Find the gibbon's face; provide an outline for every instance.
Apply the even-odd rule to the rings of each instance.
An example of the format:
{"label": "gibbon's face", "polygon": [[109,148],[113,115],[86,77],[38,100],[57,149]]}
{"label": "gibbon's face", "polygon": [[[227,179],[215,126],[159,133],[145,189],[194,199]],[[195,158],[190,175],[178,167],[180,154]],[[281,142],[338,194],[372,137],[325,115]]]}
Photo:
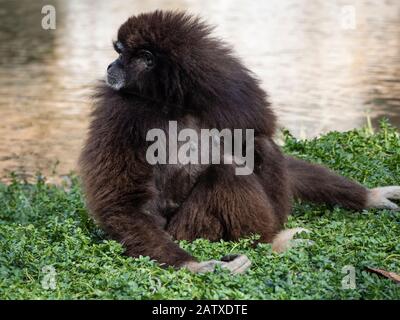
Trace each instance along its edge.
{"label": "gibbon's face", "polygon": [[156,11],[152,13],[146,13],[131,17],[119,27],[117,40],[113,45],[119,57],[107,67],[107,84],[118,93],[129,93],[153,100],[180,106],[194,92],[199,92],[198,79],[204,79],[203,83],[208,83],[209,76],[204,76],[204,71],[212,68],[216,69],[226,61],[226,51],[218,49],[219,43],[209,38],[209,27],[202,23],[199,19],[183,13]]}
{"label": "gibbon's face", "polygon": [[113,42],[116,53],[118,54],[118,58],[107,67],[107,74],[106,81],[109,86],[115,90],[128,89],[134,90],[141,86],[139,84],[144,82],[144,78],[149,74],[156,64],[155,56],[150,50],[142,48],[128,48],[120,41]]}

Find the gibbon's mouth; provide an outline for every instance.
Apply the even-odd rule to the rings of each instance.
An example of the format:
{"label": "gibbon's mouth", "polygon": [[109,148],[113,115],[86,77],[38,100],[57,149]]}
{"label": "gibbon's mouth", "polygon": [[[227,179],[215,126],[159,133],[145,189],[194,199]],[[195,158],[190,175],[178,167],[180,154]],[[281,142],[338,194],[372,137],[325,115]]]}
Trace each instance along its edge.
{"label": "gibbon's mouth", "polygon": [[124,87],[125,81],[122,79],[118,77],[115,77],[109,74],[107,74],[106,79],[106,84],[113,89],[118,91],[119,90]]}

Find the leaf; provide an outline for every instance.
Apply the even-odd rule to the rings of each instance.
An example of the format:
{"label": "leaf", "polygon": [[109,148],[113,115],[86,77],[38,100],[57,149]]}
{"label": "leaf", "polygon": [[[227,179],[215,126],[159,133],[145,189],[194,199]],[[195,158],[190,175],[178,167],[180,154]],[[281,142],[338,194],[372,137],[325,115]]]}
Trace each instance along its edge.
{"label": "leaf", "polygon": [[400,275],[396,274],[397,273],[387,271],[382,269],[373,268],[369,267],[366,267],[367,271],[380,275],[389,279],[396,282],[396,283],[400,283]]}

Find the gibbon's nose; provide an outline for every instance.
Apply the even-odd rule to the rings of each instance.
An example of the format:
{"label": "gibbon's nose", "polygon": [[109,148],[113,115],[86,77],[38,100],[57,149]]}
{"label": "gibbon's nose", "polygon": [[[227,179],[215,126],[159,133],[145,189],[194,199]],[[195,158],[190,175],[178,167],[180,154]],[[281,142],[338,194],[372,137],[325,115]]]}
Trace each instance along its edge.
{"label": "gibbon's nose", "polygon": [[122,68],[122,64],[120,60],[118,59],[112,62],[112,63],[108,65],[107,70],[108,71],[113,67]]}

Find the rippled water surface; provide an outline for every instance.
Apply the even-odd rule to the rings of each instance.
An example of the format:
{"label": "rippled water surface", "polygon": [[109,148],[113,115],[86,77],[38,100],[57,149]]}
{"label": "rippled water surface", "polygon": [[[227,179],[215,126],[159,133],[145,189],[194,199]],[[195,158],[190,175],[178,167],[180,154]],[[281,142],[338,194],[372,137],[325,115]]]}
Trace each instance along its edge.
{"label": "rippled water surface", "polygon": [[[247,66],[255,72],[261,80],[279,117],[281,126],[288,128],[298,137],[310,137],[332,130],[345,130],[365,125],[368,116],[374,125],[380,117],[387,116],[396,125],[400,125],[400,0],[340,1],[302,0],[237,1],[219,0],[188,1],[102,0],[0,0],[0,178],[13,171],[31,176],[38,170],[50,176],[55,172],[60,176],[76,168],[76,161],[87,128],[91,89],[96,80],[103,77],[106,66],[115,56],[111,46],[118,27],[129,15],[156,9],[185,9],[201,15],[216,26],[216,34],[230,42]],[[41,6],[51,3],[56,7],[56,30],[41,29]]]}

